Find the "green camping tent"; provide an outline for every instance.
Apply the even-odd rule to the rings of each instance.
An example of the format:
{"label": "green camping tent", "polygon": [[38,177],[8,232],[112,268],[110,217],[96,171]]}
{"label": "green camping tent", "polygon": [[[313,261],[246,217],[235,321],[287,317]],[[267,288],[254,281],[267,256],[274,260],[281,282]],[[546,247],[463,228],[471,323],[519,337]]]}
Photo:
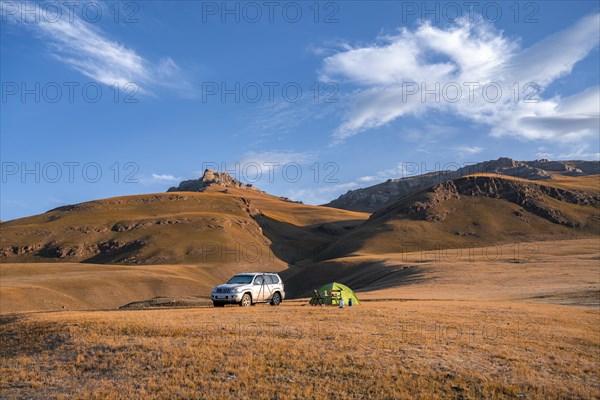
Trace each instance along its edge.
{"label": "green camping tent", "polygon": [[[334,282],[325,285],[318,289],[311,299],[310,302],[311,305],[315,305],[319,304],[319,296],[323,299],[321,304],[332,305],[338,305],[340,295],[344,300],[344,304],[347,306],[349,303],[349,299],[352,299],[353,305],[361,304],[358,299],[352,290],[348,287],[344,285],[339,283]],[[330,291],[332,295],[330,297]]]}

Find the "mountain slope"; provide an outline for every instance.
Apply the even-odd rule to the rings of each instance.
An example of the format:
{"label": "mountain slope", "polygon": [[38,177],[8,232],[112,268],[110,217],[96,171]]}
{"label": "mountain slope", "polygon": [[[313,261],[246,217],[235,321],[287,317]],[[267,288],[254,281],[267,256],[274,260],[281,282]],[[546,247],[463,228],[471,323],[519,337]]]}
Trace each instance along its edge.
{"label": "mountain slope", "polygon": [[[242,265],[257,263],[264,265],[284,265],[314,252],[339,237],[339,233],[352,228],[367,218],[367,214],[295,203],[254,190],[217,184],[204,187],[202,192],[180,192],[120,197],[61,207],[43,214],[2,223],[0,258],[1,262],[76,262],[110,264],[133,264],[230,263]],[[290,244],[297,247],[289,251]]]}
{"label": "mountain slope", "polygon": [[375,254],[400,253],[416,251],[473,247],[511,242],[588,237],[597,236],[600,232],[600,193],[592,188],[598,181],[598,176],[571,178],[568,185],[565,180],[537,182],[494,175],[475,175],[444,182],[411,194],[375,213],[365,222],[341,238],[319,255],[321,260],[346,256],[352,254]]}
{"label": "mountain slope", "polygon": [[[512,246],[540,241],[572,239],[597,240],[600,230],[600,175],[584,176],[557,174],[550,179],[530,180],[495,174],[478,174],[442,182],[408,195],[371,215],[329,207],[302,205],[238,183],[229,176],[208,174],[184,187],[191,190],[112,198],[62,207],[40,215],[2,223],[0,248],[1,312],[69,308],[112,308],[128,303],[155,297],[207,296],[211,287],[236,273],[251,270],[280,271],[290,296],[311,294],[312,289],[334,279],[349,284],[356,290],[398,290],[407,285],[421,285],[450,276],[444,270],[424,265],[431,262],[462,260],[465,272],[471,259],[479,259],[479,263],[494,262],[498,245]],[[584,262],[595,265],[597,254]],[[501,261],[514,268],[512,259]],[[586,263],[585,281],[590,270]],[[490,277],[482,274],[482,282]]]}
{"label": "mountain slope", "polygon": [[368,218],[368,214],[295,203],[236,183],[224,176],[220,181],[202,185],[200,192],[174,192],[112,198],[61,207],[43,214],[2,223],[0,241],[0,312],[43,310],[115,308],[124,304],[160,296],[180,299],[187,296],[207,296],[211,287],[240,272],[251,270],[286,271],[289,265],[305,258],[311,259],[323,248]]}
{"label": "mountain slope", "polygon": [[408,195],[448,180],[456,179],[467,175],[483,173],[492,173],[532,180],[552,180],[562,177],[574,177],[600,174],[600,161],[552,161],[543,159],[532,161],[518,161],[507,158],[499,158],[498,160],[488,161],[466,166],[453,171],[449,170],[444,170],[398,179],[389,179],[383,183],[361,189],[351,190],[324,206],[349,210],[367,212],[373,212],[388,206]]}

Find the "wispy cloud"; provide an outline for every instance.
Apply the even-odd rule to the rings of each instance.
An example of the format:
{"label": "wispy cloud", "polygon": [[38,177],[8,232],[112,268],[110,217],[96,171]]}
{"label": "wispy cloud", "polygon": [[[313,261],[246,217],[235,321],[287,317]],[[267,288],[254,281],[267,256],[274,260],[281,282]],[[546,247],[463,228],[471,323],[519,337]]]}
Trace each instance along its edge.
{"label": "wispy cloud", "polygon": [[[136,85],[141,93],[151,94],[155,88],[166,88],[180,91],[188,96],[193,90],[174,60],[167,56],[162,58],[155,63],[150,62],[131,48],[113,39],[98,26],[86,22],[73,15],[72,22],[67,18],[52,20],[38,18],[29,20],[16,17],[12,14],[8,14],[6,21],[29,29],[46,42],[54,58],[87,77],[104,84],[109,85],[118,84],[122,86],[130,83]],[[31,11],[41,15],[40,4],[36,2],[24,2]],[[2,7],[7,6],[3,1]]]}
{"label": "wispy cloud", "polygon": [[557,159],[568,160],[587,160],[591,159],[595,160],[600,161],[600,152],[594,152],[590,151],[589,146],[585,145],[584,146],[572,150],[572,151],[559,154]]}
{"label": "wispy cloud", "polygon": [[176,184],[180,182],[185,179],[169,174],[159,174],[153,173],[149,176],[142,176],[139,178],[139,182],[146,185],[163,184]]}
{"label": "wispy cloud", "polygon": [[290,178],[285,174],[292,174],[292,179],[301,178],[303,167],[317,160],[316,154],[308,152],[301,152],[287,151],[272,150],[259,152],[251,151],[242,155],[237,162],[237,166],[241,179],[257,185],[266,185],[275,182],[280,179],[286,179]]}
{"label": "wispy cloud", "polygon": [[398,163],[395,167],[382,170],[377,172],[372,175],[364,176],[358,178],[357,181],[359,183],[379,183],[388,179],[393,179],[405,177],[411,175],[412,171],[413,170],[407,169],[407,163]]}
{"label": "wispy cloud", "polygon": [[477,154],[482,152],[483,148],[482,148],[478,146],[468,146],[465,145],[461,146],[455,146],[452,148],[457,154],[460,158],[467,156]]}
{"label": "wispy cloud", "polygon": [[65,204],[65,201],[59,198],[52,196],[51,195],[48,199],[48,201],[54,204]]}
{"label": "wispy cloud", "polygon": [[310,204],[324,204],[344,193],[351,190],[380,183],[390,179],[402,178],[415,175],[416,170],[414,163],[399,163],[394,167],[378,171],[371,175],[361,176],[351,181],[332,184],[323,183],[317,187],[288,190],[288,196],[293,199],[298,199]]}
{"label": "wispy cloud", "polygon": [[[303,88],[307,93],[298,101],[293,103],[282,99],[276,99],[272,102],[265,102],[254,107],[251,111],[241,116],[248,121],[246,130],[240,133],[246,138],[251,137],[253,146],[259,145],[263,146],[288,137],[292,134],[304,134],[305,127],[320,124],[339,110],[338,104],[334,102],[339,100],[337,91],[333,94],[333,88],[323,92],[328,94],[321,96],[320,101],[315,101],[314,95],[307,92],[311,89]],[[331,95],[331,102],[324,102],[326,95]],[[305,133],[310,136],[310,131]]]}
{"label": "wispy cloud", "polygon": [[302,200],[304,203],[318,205],[327,203],[338,196],[342,193],[359,187],[360,185],[356,182],[347,182],[349,183],[327,184],[323,184],[319,187],[296,189],[288,190],[287,195],[290,198],[294,200]]}
{"label": "wispy cloud", "polygon": [[587,143],[579,146],[573,146],[558,154],[554,153],[547,152],[544,147],[537,149],[540,151],[535,155],[539,158],[551,159],[570,160],[595,160],[600,161],[600,152],[594,152]]}
{"label": "wispy cloud", "polygon": [[[598,45],[600,34],[600,13],[583,18],[573,25],[544,39],[531,47],[522,49],[519,40],[509,38],[481,18],[473,21],[462,20],[454,26],[442,28],[424,22],[414,31],[404,28],[394,35],[380,36],[374,44],[355,47],[347,45],[335,54],[325,58],[319,76],[323,81],[336,80],[355,86],[346,103],[347,113],[333,135],[334,144],[364,131],[382,126],[408,115],[420,117],[434,110],[487,126],[491,135],[499,137],[508,135],[528,139],[542,139],[569,142],[598,135],[600,117],[598,102],[600,88],[593,87],[568,98],[543,98],[543,89],[557,79],[571,73],[575,64],[584,58]],[[492,85],[486,93],[481,88],[488,84]],[[425,89],[439,93],[425,95]],[[495,93],[497,88],[502,91],[500,97]],[[472,83],[480,86],[467,86]]]}

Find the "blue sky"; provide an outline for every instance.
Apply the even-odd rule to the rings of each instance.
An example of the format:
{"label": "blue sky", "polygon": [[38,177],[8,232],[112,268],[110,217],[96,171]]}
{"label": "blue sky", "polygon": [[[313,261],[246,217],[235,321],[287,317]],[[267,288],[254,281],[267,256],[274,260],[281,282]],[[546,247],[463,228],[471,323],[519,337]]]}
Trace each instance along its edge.
{"label": "blue sky", "polygon": [[1,220],[8,220],[47,211],[57,206],[113,196],[164,191],[184,179],[197,178],[205,167],[216,167],[269,192],[313,204],[324,203],[349,190],[394,178],[506,156],[518,159],[599,159],[599,2],[481,2],[473,9],[467,3],[371,1],[307,2],[212,2],[190,1],[90,2],[23,2],[2,0],[0,154],[2,161]]}

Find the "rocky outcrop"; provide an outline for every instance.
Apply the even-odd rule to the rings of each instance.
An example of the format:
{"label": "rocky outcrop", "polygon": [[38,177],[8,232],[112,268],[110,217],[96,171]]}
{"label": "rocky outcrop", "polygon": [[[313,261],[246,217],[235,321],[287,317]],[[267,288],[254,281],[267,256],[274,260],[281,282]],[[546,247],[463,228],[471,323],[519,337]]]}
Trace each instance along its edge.
{"label": "rocky outcrop", "polygon": [[489,197],[506,199],[514,203],[522,205],[532,199],[538,199],[543,195],[567,203],[579,205],[593,205],[600,199],[600,195],[582,191],[570,190],[516,180],[490,177],[467,177],[446,183],[455,187],[456,192],[462,195],[477,197]]}
{"label": "rocky outcrop", "polygon": [[178,186],[169,188],[167,192],[203,192],[209,187],[214,185],[223,187],[224,188],[241,188],[255,190],[260,192],[260,190],[256,188],[251,184],[245,184],[225,173],[207,169],[204,172],[202,177],[198,179],[182,181]]}
{"label": "rocky outcrop", "polygon": [[86,262],[92,262],[97,258],[109,258],[118,253],[124,253],[142,248],[146,243],[142,240],[127,241],[123,240],[110,239],[99,243],[61,243],[54,240],[44,243],[37,243],[29,245],[15,245],[0,249],[0,257],[10,259],[16,256],[26,256],[37,257],[54,261],[65,260],[71,262],[75,261]]}
{"label": "rocky outcrop", "polygon": [[580,160],[570,161],[552,161],[545,159],[538,160],[527,162],[526,163],[530,166],[552,172],[559,172],[565,174],[565,175],[576,176],[600,174],[600,162],[596,161],[584,161]]}
{"label": "rocky outcrop", "polygon": [[187,218],[170,218],[166,219],[151,220],[135,221],[122,221],[117,223],[112,226],[111,230],[114,232],[124,232],[136,229],[142,229],[147,228],[154,225],[163,225],[182,224],[191,223],[193,219]]}
{"label": "rocky outcrop", "polygon": [[576,176],[600,174],[600,161],[552,161],[544,159],[532,161],[518,161],[504,157],[496,160],[488,161],[462,167],[456,170],[442,170],[414,176],[396,179],[388,179],[386,182],[369,187],[349,191],[324,206],[356,211],[373,212],[391,205],[403,197],[415,192],[431,187],[442,182],[456,179],[473,174],[491,173],[532,180],[545,180],[552,179],[552,173],[559,173],[563,175]]}
{"label": "rocky outcrop", "polygon": [[[438,206],[449,200],[469,197],[503,199],[521,206],[524,210],[546,219],[552,222],[570,227],[581,227],[582,223],[569,219],[560,208],[548,204],[548,200],[552,199],[564,203],[582,206],[597,206],[600,202],[600,194],[595,193],[557,188],[545,185],[504,178],[481,176],[471,176],[441,183],[433,186],[417,201],[401,201],[377,212],[371,216],[371,220],[382,218],[397,218],[401,216],[410,216],[414,218],[434,222],[444,221],[450,211]],[[515,216],[522,217],[519,212]]]}

